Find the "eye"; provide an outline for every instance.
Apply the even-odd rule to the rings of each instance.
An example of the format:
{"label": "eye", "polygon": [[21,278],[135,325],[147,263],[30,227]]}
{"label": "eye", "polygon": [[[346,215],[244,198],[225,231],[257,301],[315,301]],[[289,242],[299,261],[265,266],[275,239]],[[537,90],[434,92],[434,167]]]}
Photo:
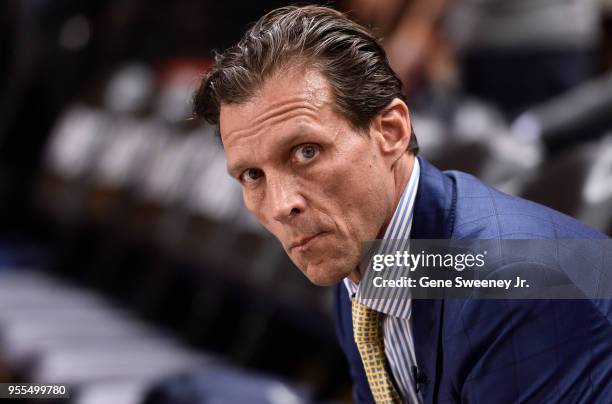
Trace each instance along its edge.
{"label": "eye", "polygon": [[241,175],[241,180],[247,183],[253,183],[257,181],[263,174],[262,170],[261,170],[257,168],[249,168],[244,171]]}
{"label": "eye", "polygon": [[319,151],[319,146],[312,144],[306,144],[297,147],[294,152],[294,156],[293,157],[295,161],[299,163],[306,162],[313,159]]}

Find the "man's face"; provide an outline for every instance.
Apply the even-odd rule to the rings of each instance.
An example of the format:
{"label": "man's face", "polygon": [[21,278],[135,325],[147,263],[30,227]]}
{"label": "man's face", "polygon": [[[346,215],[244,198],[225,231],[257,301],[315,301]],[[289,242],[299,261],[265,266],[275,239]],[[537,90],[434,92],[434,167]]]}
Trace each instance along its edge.
{"label": "man's face", "polygon": [[291,69],[269,79],[249,102],[241,104],[222,104],[220,115],[220,130],[228,161],[228,172],[241,183],[245,205],[269,231],[277,237],[292,260],[314,284],[329,285],[336,283],[356,269],[359,262],[362,241],[375,239],[394,212],[392,175],[390,167],[380,151],[379,138],[371,129],[369,134],[358,133],[333,107],[333,96],[327,81],[318,71]]}

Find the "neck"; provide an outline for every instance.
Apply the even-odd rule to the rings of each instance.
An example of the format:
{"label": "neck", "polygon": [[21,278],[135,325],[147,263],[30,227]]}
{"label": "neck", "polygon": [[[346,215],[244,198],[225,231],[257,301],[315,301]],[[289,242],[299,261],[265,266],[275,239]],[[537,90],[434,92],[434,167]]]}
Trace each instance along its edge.
{"label": "neck", "polygon": [[[412,175],[413,169],[414,169],[415,155],[407,152],[398,159],[391,168],[393,179],[393,183],[392,206],[386,219],[377,236],[378,239],[382,239],[392,219],[404,191]],[[353,282],[358,283],[361,279],[361,270],[358,265],[350,274],[349,276]]]}

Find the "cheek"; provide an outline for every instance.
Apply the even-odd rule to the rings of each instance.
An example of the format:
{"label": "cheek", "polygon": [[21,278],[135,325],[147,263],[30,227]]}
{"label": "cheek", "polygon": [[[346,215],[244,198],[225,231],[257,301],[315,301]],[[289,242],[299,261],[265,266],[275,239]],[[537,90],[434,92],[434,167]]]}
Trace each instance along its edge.
{"label": "cheek", "polygon": [[387,195],[384,178],[372,164],[354,164],[346,164],[343,169],[336,169],[325,183],[329,184],[325,189],[326,198],[336,201],[336,214],[344,232],[348,233],[353,237],[362,241],[375,238],[384,220]]}
{"label": "cheek", "polygon": [[256,215],[257,210],[257,205],[254,200],[254,199],[251,194],[247,191],[243,189],[243,202],[245,207],[252,213]]}
{"label": "cheek", "polygon": [[282,229],[279,225],[278,222],[269,217],[266,213],[270,212],[270,209],[267,209],[265,205],[265,199],[261,193],[251,191],[243,190],[243,199],[244,205],[249,212],[254,215],[259,222],[267,231],[271,233],[281,241]]}
{"label": "cheek", "polygon": [[246,209],[250,212],[257,218],[260,223],[266,227],[266,219],[263,214],[265,210],[262,205],[262,198],[256,193],[250,190],[243,189],[243,202]]}

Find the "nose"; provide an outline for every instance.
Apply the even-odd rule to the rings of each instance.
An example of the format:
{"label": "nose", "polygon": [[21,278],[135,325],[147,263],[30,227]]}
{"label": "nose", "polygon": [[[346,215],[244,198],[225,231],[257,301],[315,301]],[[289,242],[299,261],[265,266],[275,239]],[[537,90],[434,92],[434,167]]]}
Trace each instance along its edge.
{"label": "nose", "polygon": [[271,214],[273,219],[279,222],[284,223],[291,220],[304,212],[306,203],[300,192],[299,186],[290,178],[272,178],[268,177],[268,183],[267,194]]}

